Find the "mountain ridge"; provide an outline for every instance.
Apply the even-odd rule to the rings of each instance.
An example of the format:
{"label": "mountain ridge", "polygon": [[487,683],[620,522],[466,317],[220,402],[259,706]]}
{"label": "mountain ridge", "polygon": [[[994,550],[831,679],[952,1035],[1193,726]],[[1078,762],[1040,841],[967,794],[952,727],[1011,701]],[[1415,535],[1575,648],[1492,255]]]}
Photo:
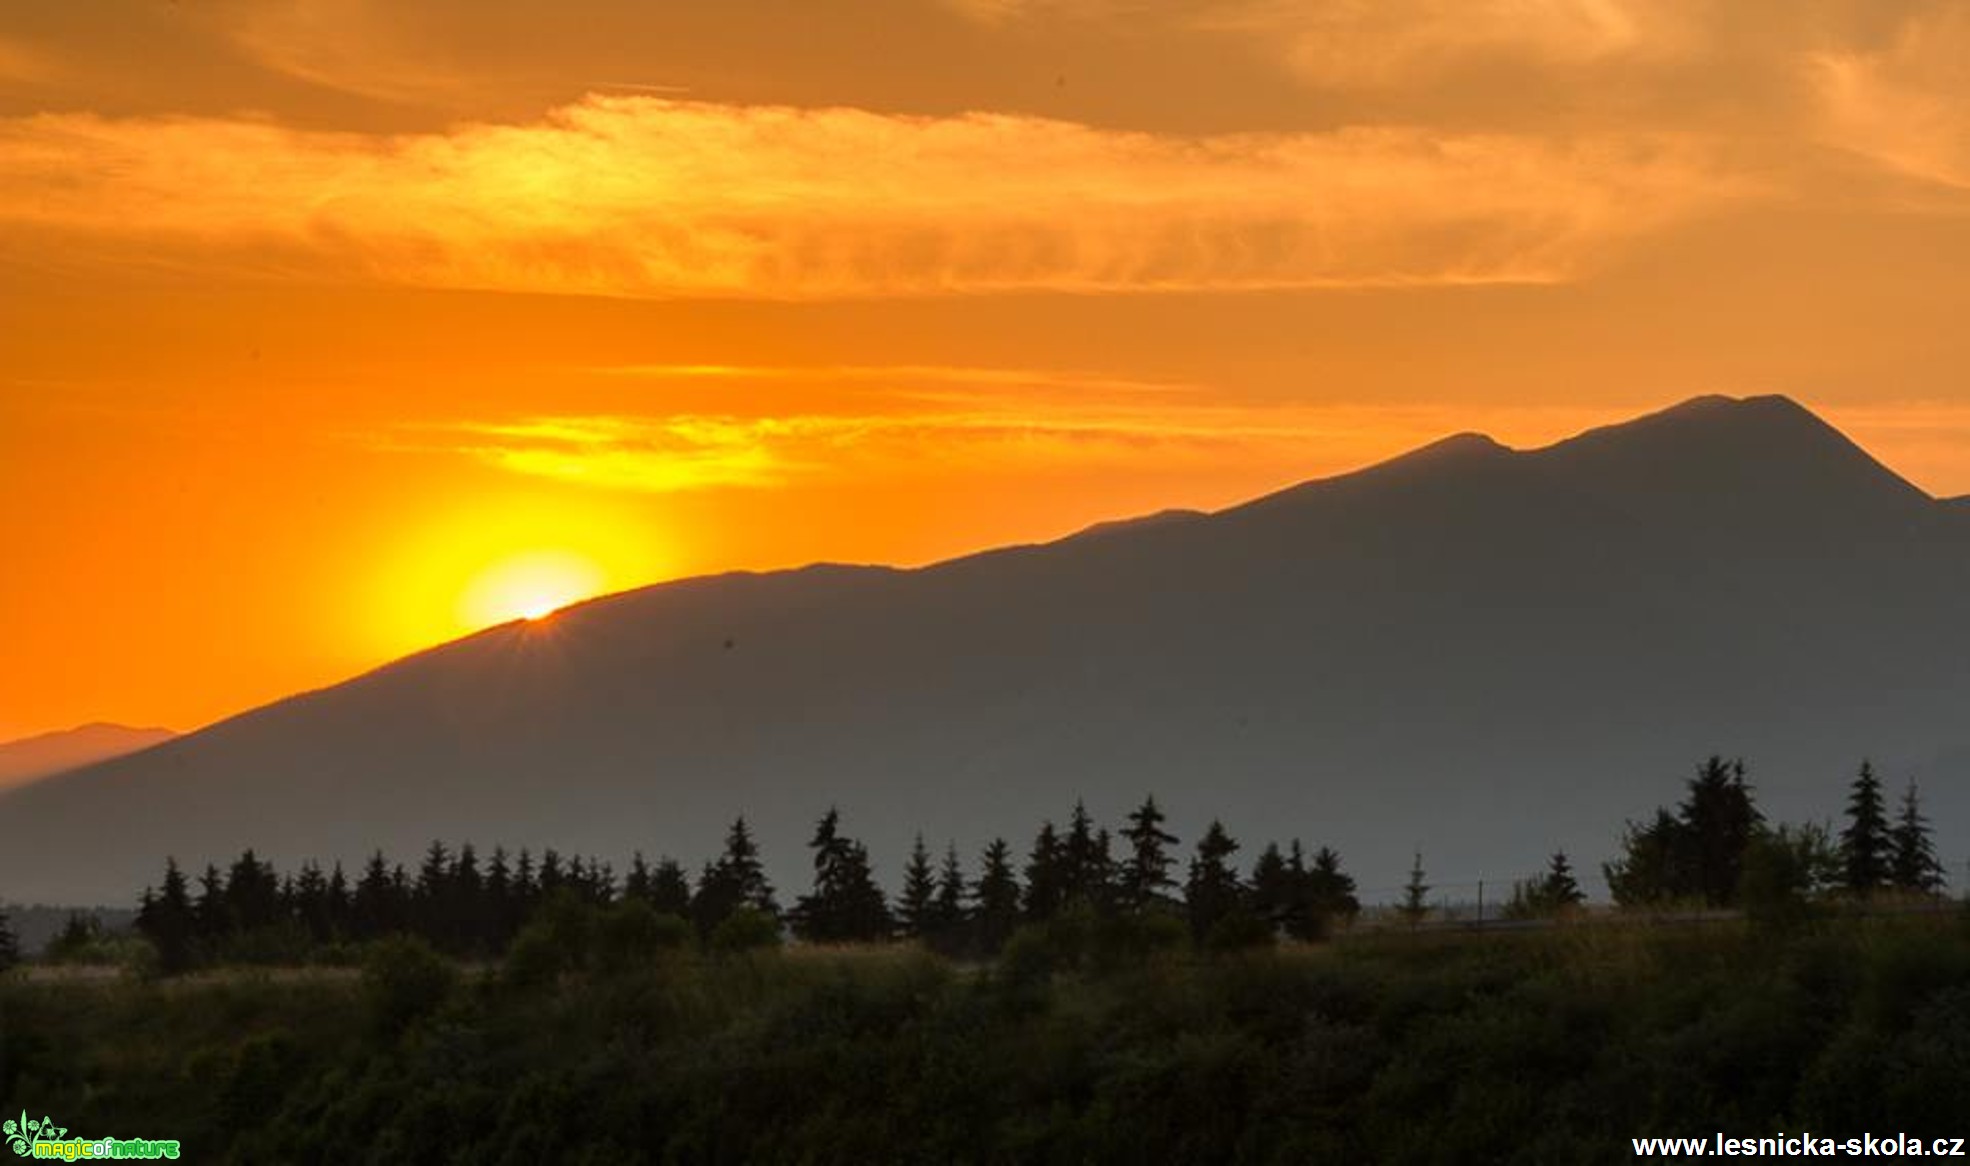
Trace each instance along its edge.
{"label": "mountain ridge", "polygon": [[[1050,543],[1002,548],[914,569],[833,565],[676,581],[591,600],[536,623],[503,625],[229,720],[134,759],[110,762],[5,799],[0,811],[49,831],[95,820],[200,864],[249,844],[277,856],[357,859],[375,845],[408,855],[434,836],[626,857],[632,849],[705,858],[732,814],[753,816],[783,884],[797,883],[809,820],[831,804],[893,865],[917,828],[973,851],[995,833],[1022,840],[1081,796],[1110,822],[1153,791],[1192,836],[1214,814],[1254,843],[1271,831],[1339,845],[1372,887],[1395,885],[1417,842],[1437,858],[1440,884],[1521,876],[1563,844],[1589,869],[1628,818],[1675,796],[1686,767],[1708,752],[1748,753],[1781,814],[1829,815],[1861,755],[1920,775],[1938,825],[1970,824],[1970,801],[1951,763],[1970,743],[1951,712],[1970,696],[1970,538],[1947,506],[1926,497],[1797,405],[1727,401],[1686,406],[1527,452],[1468,435],[1197,517],[1100,527]],[[0,856],[0,886],[23,879],[130,892],[157,865],[80,869],[57,854]]]}
{"label": "mountain ridge", "polygon": [[145,749],[176,737],[172,730],[156,727],[133,727],[98,720],[68,729],[51,731],[0,743],[0,792],[99,761]]}

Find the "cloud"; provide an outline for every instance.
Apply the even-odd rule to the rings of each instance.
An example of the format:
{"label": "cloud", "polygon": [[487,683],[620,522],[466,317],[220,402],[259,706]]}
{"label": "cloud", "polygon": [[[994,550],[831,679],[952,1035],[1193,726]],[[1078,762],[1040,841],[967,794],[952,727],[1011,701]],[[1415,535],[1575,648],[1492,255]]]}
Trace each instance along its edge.
{"label": "cloud", "polygon": [[1915,177],[1950,187],[1970,189],[1970,8],[1949,5],[1920,13],[1904,22],[1890,45],[1877,50],[1824,52],[1812,57],[1810,65],[1822,104],[1824,137],[1830,142]]}
{"label": "cloud", "polygon": [[769,487],[824,476],[892,472],[917,467],[1025,470],[1133,462],[1201,459],[1209,454],[1304,436],[1289,420],[1219,406],[1169,414],[1103,407],[989,403],[951,396],[938,403],[918,399],[913,410],[851,414],[798,413],[764,417],[708,414],[547,416],[500,423],[463,423],[441,430],[446,443],[408,447],[446,450],[510,472],[610,490],[658,493],[738,487]]}
{"label": "cloud", "polygon": [[378,135],[305,131],[256,120],[42,115],[0,121],[0,238],[59,239],[64,258],[229,266],[241,271],[459,288],[640,297],[713,296],[804,298],[1030,290],[1093,291],[1201,290],[1553,282],[1575,278],[1625,243],[1753,192],[1698,139],[1623,135],[1562,140],[1389,128],[1188,137],[1117,131],[1027,116],[908,117],[855,110],[721,105],[640,97],[592,97],[527,124],[469,124],[444,134]]}
{"label": "cloud", "polygon": [[[656,493],[785,486],[829,480],[852,481],[929,472],[1027,473],[1059,470],[1193,468],[1239,463],[1275,464],[1300,473],[1347,469],[1469,427],[1471,410],[1448,404],[1302,403],[1238,400],[1207,387],[1139,381],[1084,372],[920,366],[777,368],[680,366],[637,373],[666,378],[714,377],[736,383],[800,381],[803,397],[821,384],[864,383],[890,386],[835,411],[766,407],[749,413],[664,410],[544,415],[399,428],[371,443],[375,448],[463,456],[510,473],[617,491]],[[1520,442],[1550,441],[1620,415],[1619,407],[1533,406],[1484,410],[1485,420]]]}
{"label": "cloud", "polygon": [[877,390],[890,398],[941,399],[952,393],[972,393],[982,389],[1014,390],[1029,397],[1037,393],[1171,394],[1201,391],[1199,385],[1173,380],[1154,380],[1072,370],[907,364],[771,366],[680,364],[607,366],[590,370],[604,375],[658,381],[721,381],[753,385],[794,383]]}
{"label": "cloud", "polygon": [[1199,19],[1207,25],[1256,33],[1279,47],[1294,70],[1310,82],[1339,88],[1408,86],[1463,66],[1484,62],[1569,67],[1590,66],[1617,59],[1659,60],[1682,55],[1699,43],[1696,15],[1704,6],[1680,0],[1476,0],[1240,0]]}
{"label": "cloud", "polygon": [[1705,19],[1719,8],[1712,0],[1231,0],[1202,3],[1183,0],[945,0],[948,5],[984,25],[1004,25],[1014,21],[1120,19],[1178,32],[1213,30],[1249,36],[1311,83],[1334,88],[1382,88],[1413,85],[1461,68],[1488,63],[1566,67],[1589,66],[1620,59],[1659,61],[1683,56],[1702,47]]}

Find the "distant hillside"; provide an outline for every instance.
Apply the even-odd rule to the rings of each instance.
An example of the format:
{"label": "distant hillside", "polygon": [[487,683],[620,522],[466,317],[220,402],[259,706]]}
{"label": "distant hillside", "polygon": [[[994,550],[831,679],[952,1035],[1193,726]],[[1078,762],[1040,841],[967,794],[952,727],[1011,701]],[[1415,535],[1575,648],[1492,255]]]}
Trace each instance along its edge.
{"label": "distant hillside", "polygon": [[162,728],[135,728],[105,723],[94,723],[69,730],[52,732],[0,744],[0,791],[71,769],[135,752],[170,739],[177,734]]}
{"label": "distant hillside", "polygon": [[1,798],[0,887],[15,898],[109,902],[153,879],[166,852],[193,868],[252,844],[281,862],[416,853],[431,837],[625,857],[634,849],[701,861],[740,811],[756,824],[784,898],[807,882],[810,825],[832,803],[893,876],[915,830],[966,853],[1002,833],[1023,853],[1040,818],[1063,816],[1079,796],[1108,824],[1153,790],[1187,844],[1218,814],[1252,854],[1264,838],[1295,836],[1336,845],[1371,899],[1392,897],[1417,847],[1439,894],[1458,896],[1532,872],[1558,846],[1593,871],[1625,819],[1675,799],[1693,764],[1712,751],[1748,757],[1764,808],[1779,818],[1835,816],[1854,765],[1870,756],[1894,786],[1917,776],[1951,871],[1963,872],[1970,807],[1970,526],[1791,400],[1705,398],[1530,452],[1466,434],[1359,472],[1308,483],[1215,514],[1115,525],[1043,546],[1009,548],[915,570],[836,566],[692,579],[599,599],[538,622],[503,626],[127,756]]}

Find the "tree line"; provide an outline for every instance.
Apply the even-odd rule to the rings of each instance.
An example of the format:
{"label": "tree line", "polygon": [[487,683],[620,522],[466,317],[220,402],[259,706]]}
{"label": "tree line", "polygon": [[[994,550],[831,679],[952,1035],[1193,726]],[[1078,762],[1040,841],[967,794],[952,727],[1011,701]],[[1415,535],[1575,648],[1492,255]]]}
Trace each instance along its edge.
{"label": "tree line", "polygon": [[1686,902],[1716,908],[1764,909],[1836,893],[1862,900],[1888,893],[1923,896],[1937,893],[1946,882],[1914,781],[1907,785],[1891,822],[1879,778],[1870,762],[1863,761],[1849,789],[1845,827],[1837,835],[1824,824],[1774,825],[1760,812],[1744,761],[1712,756],[1687,783],[1685,799],[1673,810],[1662,806],[1647,823],[1628,823],[1615,858],[1602,868],[1615,903],[1626,908]]}
{"label": "tree line", "polygon": [[[719,855],[692,877],[675,859],[634,856],[624,874],[595,858],[456,848],[434,841],[412,870],[375,852],[353,880],[341,866],[308,862],[286,875],[248,849],[225,869],[210,864],[194,878],[169,859],[159,885],[143,893],[136,925],[168,972],[210,962],[299,962],[336,946],[407,934],[464,959],[498,956],[555,901],[597,910],[634,902],[706,943],[774,941],[784,931],[812,943],[864,943],[907,938],[948,954],[978,958],[998,955],[1019,928],[1048,925],[1063,916],[1146,923],[1200,946],[1230,947],[1284,937],[1312,940],[1361,911],[1355,885],[1333,848],[1267,843],[1247,870],[1235,861],[1241,846],[1218,821],[1211,822],[1184,860],[1163,811],[1150,796],[1111,834],[1077,802],[1063,827],[1045,821],[1022,857],[1001,837],[986,846],[969,872],[953,845],[934,857],[919,835],[894,897],[878,883],[866,845],[848,834],[833,807],[820,818],[811,837],[812,886],[783,908],[746,819],[733,821]],[[1935,894],[1945,881],[1912,781],[1892,817],[1873,765],[1863,761],[1848,793],[1844,830],[1820,824],[1774,825],[1760,812],[1744,761],[1712,756],[1687,780],[1684,800],[1626,828],[1603,874],[1617,907],[1672,905],[1790,911],[1826,895]],[[1565,914],[1586,900],[1565,852],[1555,852],[1544,872],[1515,884],[1504,914],[1521,918]],[[1420,852],[1395,910],[1413,925],[1431,912]],[[87,948],[97,936],[74,919],[55,949]],[[0,969],[19,960],[18,943],[0,912]]]}
{"label": "tree line", "polygon": [[409,934],[459,958],[496,956],[555,904],[604,910],[630,902],[679,921],[703,943],[740,942],[734,936],[791,934],[812,943],[865,943],[905,938],[954,956],[997,955],[1017,929],[1077,913],[1100,919],[1156,919],[1187,931],[1194,942],[1230,945],[1283,935],[1312,940],[1361,910],[1354,881],[1330,846],[1308,852],[1299,840],[1265,845],[1247,872],[1234,861],[1241,845],[1213,820],[1184,864],[1163,810],[1149,797],[1111,834],[1077,801],[1064,827],[1043,823],[1022,860],[1003,837],[988,843],[970,874],[953,845],[935,859],[919,835],[893,897],[878,883],[866,845],[845,833],[840,813],[831,807],[817,822],[811,842],[812,887],[783,908],[746,819],[733,821],[719,854],[692,877],[671,857],[650,863],[638,852],[620,877],[607,861],[497,848],[484,856],[471,844],[431,843],[413,871],[376,851],[353,880],[341,866],[308,862],[286,875],[248,849],[225,869],[210,864],[194,879],[168,859],[160,882],[141,896],[136,928],[154,947],[165,972],[216,961],[283,962],[304,958],[326,946]]}

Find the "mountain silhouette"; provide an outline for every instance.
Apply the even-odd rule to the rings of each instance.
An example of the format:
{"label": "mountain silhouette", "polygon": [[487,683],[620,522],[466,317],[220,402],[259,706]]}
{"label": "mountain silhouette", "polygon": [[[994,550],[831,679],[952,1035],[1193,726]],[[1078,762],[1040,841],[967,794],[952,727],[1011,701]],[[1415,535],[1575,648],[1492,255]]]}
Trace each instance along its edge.
{"label": "mountain silhouette", "polygon": [[174,737],[173,731],[160,728],[135,728],[107,723],[91,723],[73,729],[51,732],[0,744],[0,791],[99,761],[135,752]]}
{"label": "mountain silhouette", "polygon": [[1529,452],[1463,434],[1361,471],[1307,483],[1211,515],[1168,514],[911,570],[841,566],[687,579],[583,603],[544,621],[505,625],[0,799],[0,888],[13,898],[126,899],[173,854],[190,867],[254,846],[282,861],[358,859],[376,845],[407,859],[433,837],[625,858],[633,848],[698,862],[738,812],[756,825],[781,885],[805,886],[805,837],[830,804],[894,875],[913,833],[975,849],[1001,833],[1023,851],[1042,817],[1062,817],[1078,797],[1109,822],[1153,791],[1188,844],[1214,815],[1247,845],[1294,835],[1339,847],[1371,898],[1390,898],[1419,847],[1434,885],[1455,898],[1532,872],[1559,846],[1590,871],[1612,848],[1623,821],[1677,798],[1694,764],[1713,751],[1746,757],[1765,810],[1778,820],[1836,816],[1854,766],[1869,756],[1894,784],[1915,776],[1954,870],[1970,815],[1970,524],[1961,505],[1931,499],[1789,399],[1708,397]]}

